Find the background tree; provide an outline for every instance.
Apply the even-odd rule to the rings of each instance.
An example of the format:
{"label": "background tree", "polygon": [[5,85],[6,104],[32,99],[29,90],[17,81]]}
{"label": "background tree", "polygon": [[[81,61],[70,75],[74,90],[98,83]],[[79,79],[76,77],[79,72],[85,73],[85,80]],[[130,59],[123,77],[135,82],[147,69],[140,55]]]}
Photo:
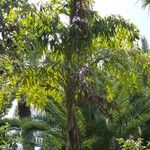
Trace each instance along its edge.
{"label": "background tree", "polygon": [[148,53],[150,50],[149,51],[149,46],[146,38],[144,37],[142,38],[141,39],[142,47],[141,47],[144,52],[144,53]]}

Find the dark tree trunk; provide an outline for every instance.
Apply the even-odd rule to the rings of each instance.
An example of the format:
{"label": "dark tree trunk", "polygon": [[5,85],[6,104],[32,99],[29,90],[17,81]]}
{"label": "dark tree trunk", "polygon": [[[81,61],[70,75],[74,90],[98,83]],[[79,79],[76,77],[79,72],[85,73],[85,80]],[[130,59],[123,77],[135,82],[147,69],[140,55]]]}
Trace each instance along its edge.
{"label": "dark tree trunk", "polygon": [[[144,125],[142,128],[142,137],[144,140],[143,141],[145,146],[146,146],[148,141],[150,141],[150,120],[148,120]],[[148,147],[149,149],[150,147],[150,146]]]}
{"label": "dark tree trunk", "polygon": [[22,100],[24,101],[20,101],[18,104],[18,114],[20,119],[31,118],[31,113],[30,106],[26,106],[26,101]]}
{"label": "dark tree trunk", "polygon": [[[26,118],[31,119],[31,111],[30,106],[26,106],[26,102],[27,101],[23,100],[19,102],[18,105],[18,113],[20,120],[26,119],[28,119]],[[28,133],[28,137],[23,137],[23,144],[22,142],[23,146],[23,150],[34,150],[34,144],[32,143],[33,137],[33,132],[29,132],[31,133]]]}
{"label": "dark tree trunk", "polygon": [[107,137],[109,138],[105,141],[105,147],[104,145],[105,149],[106,150],[112,150],[112,141],[111,137]]}
{"label": "dark tree trunk", "polygon": [[[67,85],[65,91],[66,100],[67,114],[67,133],[68,135],[67,148],[65,149],[70,150],[79,150],[81,149],[80,142],[79,130],[77,125],[76,112],[76,104],[75,106],[76,100],[76,88],[78,84],[78,82],[76,78],[76,73],[80,70],[76,70],[78,67],[79,61],[78,59],[75,65],[73,62],[73,55],[76,53],[77,58],[79,58],[79,51],[80,51],[90,42],[87,42],[88,38],[89,31],[88,30],[88,21],[87,21],[89,17],[89,1],[87,0],[71,0],[70,3],[70,24],[71,26],[69,36],[69,40],[65,42],[69,43],[68,44],[68,48],[66,51],[65,55],[66,59],[65,58],[67,71]],[[77,25],[80,30],[79,33],[76,29]],[[80,45],[79,43],[80,40]]]}
{"label": "dark tree trunk", "polygon": [[75,103],[75,99],[74,90],[73,86],[71,86],[66,90],[66,94],[67,110],[67,130],[68,138],[67,145],[68,145],[66,149],[69,150],[80,150],[80,143],[79,130],[77,126],[76,112]]}

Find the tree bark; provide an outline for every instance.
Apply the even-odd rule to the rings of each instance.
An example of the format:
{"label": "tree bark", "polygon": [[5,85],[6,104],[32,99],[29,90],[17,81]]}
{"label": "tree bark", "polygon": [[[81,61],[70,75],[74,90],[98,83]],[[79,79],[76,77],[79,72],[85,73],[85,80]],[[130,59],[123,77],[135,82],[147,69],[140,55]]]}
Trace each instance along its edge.
{"label": "tree bark", "polygon": [[30,106],[26,106],[26,101],[20,101],[18,104],[18,114],[20,119],[31,118],[31,113]]}
{"label": "tree bark", "polygon": [[79,130],[77,126],[76,112],[75,103],[75,97],[73,85],[72,86],[68,86],[67,91],[66,89],[66,94],[67,110],[67,132],[68,138],[67,145],[69,145],[65,148],[68,150],[80,150],[80,143]]}

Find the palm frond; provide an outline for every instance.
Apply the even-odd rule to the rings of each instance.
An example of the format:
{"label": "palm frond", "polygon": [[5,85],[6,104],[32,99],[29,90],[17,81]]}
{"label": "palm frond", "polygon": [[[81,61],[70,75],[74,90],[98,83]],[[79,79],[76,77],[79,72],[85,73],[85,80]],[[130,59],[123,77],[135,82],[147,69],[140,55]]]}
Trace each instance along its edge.
{"label": "palm frond", "polygon": [[142,0],[142,6],[145,7],[150,7],[150,0]]}

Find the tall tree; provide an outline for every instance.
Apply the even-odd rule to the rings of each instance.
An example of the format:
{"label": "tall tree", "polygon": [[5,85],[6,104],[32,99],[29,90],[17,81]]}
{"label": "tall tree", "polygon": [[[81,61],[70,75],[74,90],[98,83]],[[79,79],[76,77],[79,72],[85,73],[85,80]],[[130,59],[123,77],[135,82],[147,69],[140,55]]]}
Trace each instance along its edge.
{"label": "tall tree", "polygon": [[[39,10],[33,4],[27,12],[22,12],[14,10],[9,15],[8,20],[11,24],[15,24],[18,17],[17,15],[22,15],[23,17],[18,23],[19,30],[17,32],[13,32],[13,38],[15,42],[15,51],[17,56],[20,56],[21,61],[19,61],[18,65],[14,65],[12,69],[16,69],[15,73],[12,75],[15,79],[12,81],[17,85],[16,98],[21,99],[25,95],[27,107],[32,103],[34,106],[42,109],[48,101],[49,96],[61,103],[65,103],[67,122],[67,136],[66,149],[71,150],[80,150],[83,140],[80,132],[78,114],[81,114],[81,108],[90,105],[97,105],[100,109],[104,117],[109,120],[111,109],[116,109],[114,100],[118,87],[122,87],[124,92],[129,95],[135,91],[139,91],[143,84],[141,79],[142,75],[141,70],[149,70],[149,64],[145,63],[149,60],[148,54],[144,55],[142,52],[137,50],[136,42],[139,37],[139,33],[134,25],[126,22],[123,18],[111,16],[107,18],[103,19],[95,12],[91,10],[92,1],[84,0],[73,0],[63,3],[59,0],[52,0],[44,6],[41,6]],[[70,18],[70,22],[66,27],[59,17],[63,13]]]}

